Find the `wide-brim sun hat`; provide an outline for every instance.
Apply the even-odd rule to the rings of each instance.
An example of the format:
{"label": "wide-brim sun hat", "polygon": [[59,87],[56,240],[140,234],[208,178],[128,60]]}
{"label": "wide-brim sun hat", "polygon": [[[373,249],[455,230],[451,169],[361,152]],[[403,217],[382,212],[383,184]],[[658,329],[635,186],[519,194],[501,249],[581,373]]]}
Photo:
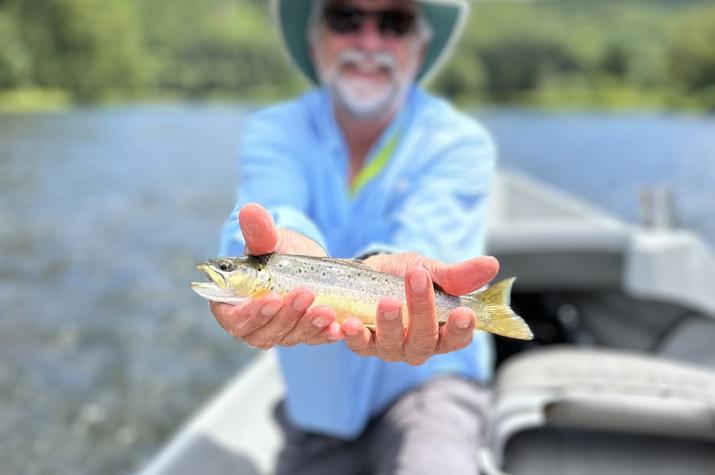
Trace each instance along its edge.
{"label": "wide-brim sun hat", "polygon": [[[450,55],[464,28],[468,16],[469,6],[466,0],[415,0],[419,7],[424,18],[430,26],[432,32],[421,67],[416,76],[416,81],[424,83],[434,76]],[[308,32],[313,0],[272,0],[272,9],[279,33],[289,56],[303,74],[316,85],[320,83],[311,57]]]}

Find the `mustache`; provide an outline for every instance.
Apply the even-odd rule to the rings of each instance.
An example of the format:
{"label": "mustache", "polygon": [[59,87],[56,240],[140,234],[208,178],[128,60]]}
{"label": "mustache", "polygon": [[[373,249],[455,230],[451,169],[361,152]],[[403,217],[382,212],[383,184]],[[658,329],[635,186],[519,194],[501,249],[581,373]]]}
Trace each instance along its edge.
{"label": "mustache", "polygon": [[369,52],[357,49],[348,49],[340,53],[338,60],[339,67],[351,64],[369,63],[387,69],[390,73],[394,72],[396,65],[396,58],[390,53],[385,51]]}

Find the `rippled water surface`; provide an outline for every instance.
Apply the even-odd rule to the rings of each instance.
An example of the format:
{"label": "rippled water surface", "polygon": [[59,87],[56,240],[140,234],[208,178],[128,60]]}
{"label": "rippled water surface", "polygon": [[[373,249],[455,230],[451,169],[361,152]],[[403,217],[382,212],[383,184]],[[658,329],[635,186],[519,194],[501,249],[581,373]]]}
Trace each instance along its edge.
{"label": "rippled water surface", "polygon": [[[219,226],[233,204],[235,148],[246,110],[239,108],[184,107],[168,109],[145,107],[41,115],[0,115],[0,465],[2,474],[91,474],[130,473],[149,457],[187,415],[249,358],[250,352],[222,332],[211,317],[204,302],[189,291],[187,283],[197,277],[192,265],[216,252]],[[644,185],[668,184],[674,189],[679,219],[715,246],[715,119],[652,115],[548,114],[506,110],[478,113],[500,143],[502,164],[522,170],[589,199],[630,221],[637,219],[637,190]]]}

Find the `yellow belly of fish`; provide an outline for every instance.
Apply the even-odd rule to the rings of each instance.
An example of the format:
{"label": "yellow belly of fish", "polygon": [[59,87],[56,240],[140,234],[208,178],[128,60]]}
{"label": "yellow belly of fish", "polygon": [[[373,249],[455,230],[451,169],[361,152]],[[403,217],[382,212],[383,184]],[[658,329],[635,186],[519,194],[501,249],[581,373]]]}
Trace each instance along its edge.
{"label": "yellow belly of fish", "polygon": [[365,326],[372,327],[376,326],[376,313],[378,305],[378,299],[360,300],[344,296],[340,296],[325,294],[318,294],[313,305],[327,305],[333,308],[336,314],[337,322],[341,323],[346,319],[353,317],[362,321]]}

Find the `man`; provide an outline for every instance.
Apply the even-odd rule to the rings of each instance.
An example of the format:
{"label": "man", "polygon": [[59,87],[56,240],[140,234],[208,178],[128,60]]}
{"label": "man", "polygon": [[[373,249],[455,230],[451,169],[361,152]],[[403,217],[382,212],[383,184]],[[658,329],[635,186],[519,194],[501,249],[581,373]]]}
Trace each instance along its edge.
{"label": "man", "polygon": [[[221,325],[235,337],[262,349],[278,347],[287,393],[279,414],[287,442],[278,462],[279,474],[394,473],[404,474],[477,473],[475,449],[480,436],[484,394],[477,383],[489,377],[488,341],[485,334],[474,334],[475,314],[464,307],[451,312],[447,325],[437,325],[433,283],[458,296],[479,289],[495,276],[499,264],[492,257],[478,257],[483,250],[485,204],[495,153],[490,137],[474,122],[425,92],[417,85],[436,70],[458,37],[468,9],[464,0],[274,0],[274,10],[283,40],[294,62],[318,88],[293,101],[253,114],[242,132],[238,205],[223,232],[223,255],[282,253],[364,258],[367,266],[405,277],[405,296],[387,296],[380,301],[374,334],[354,318],[338,324],[332,308],[311,305],[314,297],[309,289],[296,289],[284,298],[269,295],[238,307],[212,302],[212,311]],[[402,299],[407,301],[408,315],[401,315]]]}

